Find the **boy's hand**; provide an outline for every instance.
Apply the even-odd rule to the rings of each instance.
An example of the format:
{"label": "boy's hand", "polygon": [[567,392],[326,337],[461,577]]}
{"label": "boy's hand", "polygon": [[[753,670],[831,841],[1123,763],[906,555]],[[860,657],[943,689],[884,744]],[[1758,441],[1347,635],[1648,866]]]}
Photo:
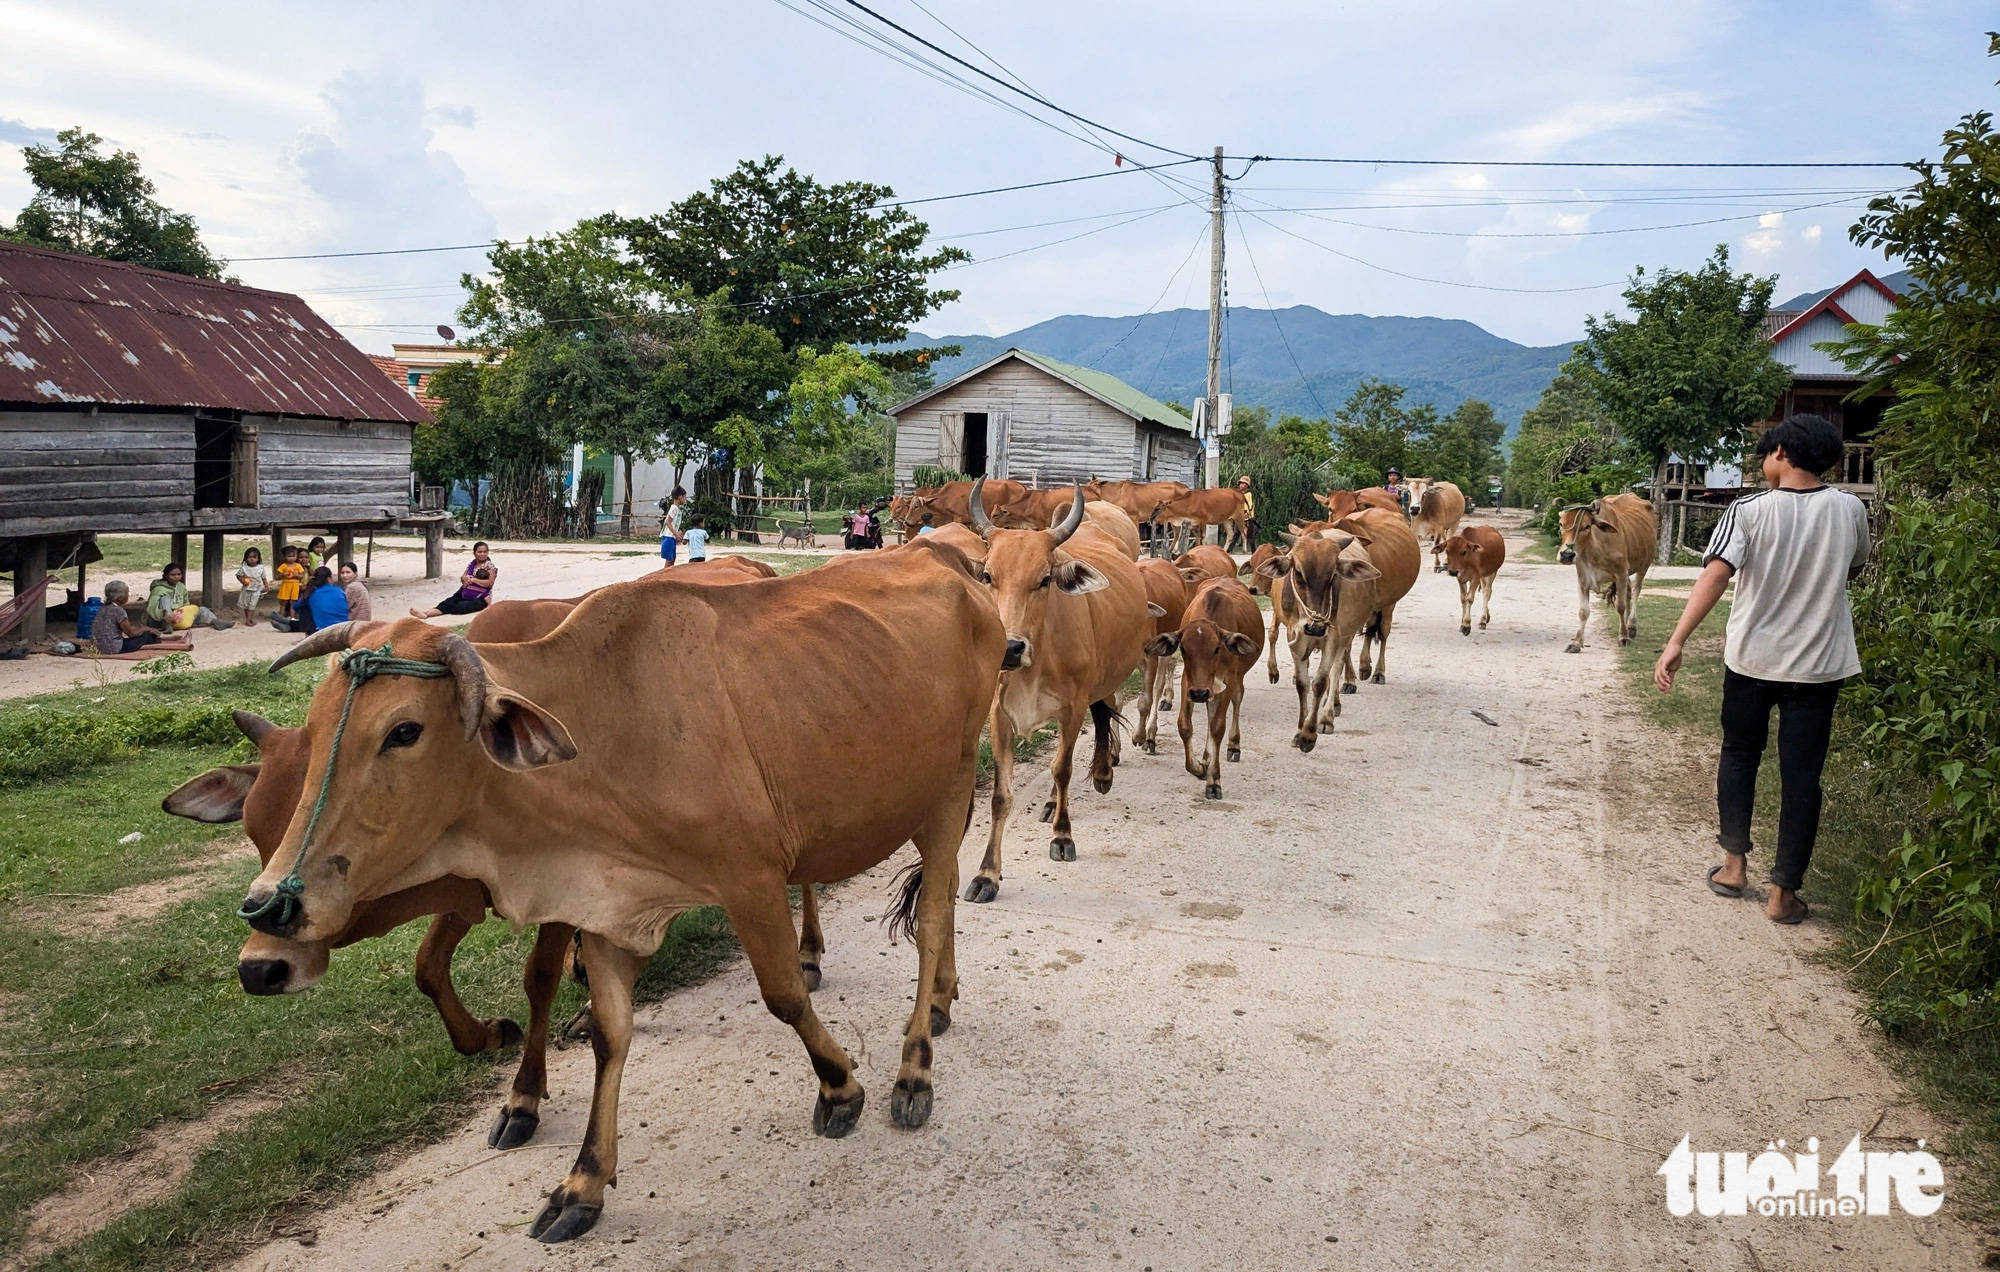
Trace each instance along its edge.
{"label": "boy's hand", "polygon": [[1671,639],[1664,648],[1656,664],[1654,677],[1656,685],[1662,694],[1670,693],[1683,657],[1683,643],[1677,639]]}

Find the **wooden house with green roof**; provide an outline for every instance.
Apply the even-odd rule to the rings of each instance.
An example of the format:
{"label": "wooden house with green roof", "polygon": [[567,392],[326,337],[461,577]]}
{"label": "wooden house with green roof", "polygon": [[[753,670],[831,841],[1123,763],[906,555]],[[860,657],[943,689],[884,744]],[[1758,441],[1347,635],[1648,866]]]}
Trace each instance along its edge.
{"label": "wooden house with green roof", "polygon": [[1175,480],[1195,485],[1200,452],[1187,416],[1110,375],[1012,347],[991,360],[890,409],[896,423],[895,481],[899,493],[912,489],[914,469],[933,466],[977,476],[1004,477],[1045,488],[1092,479]]}

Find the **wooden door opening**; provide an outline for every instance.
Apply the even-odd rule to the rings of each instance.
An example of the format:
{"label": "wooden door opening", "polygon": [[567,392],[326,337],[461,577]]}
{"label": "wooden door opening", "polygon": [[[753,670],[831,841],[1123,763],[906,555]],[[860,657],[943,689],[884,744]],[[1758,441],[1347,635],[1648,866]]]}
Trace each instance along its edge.
{"label": "wooden door opening", "polygon": [[194,490],[193,506],[198,509],[258,506],[256,449],[258,426],[225,419],[198,417],[195,421]]}
{"label": "wooden door opening", "polygon": [[968,412],[964,414],[962,470],[968,477],[982,477],[988,475],[988,414],[981,412]]}

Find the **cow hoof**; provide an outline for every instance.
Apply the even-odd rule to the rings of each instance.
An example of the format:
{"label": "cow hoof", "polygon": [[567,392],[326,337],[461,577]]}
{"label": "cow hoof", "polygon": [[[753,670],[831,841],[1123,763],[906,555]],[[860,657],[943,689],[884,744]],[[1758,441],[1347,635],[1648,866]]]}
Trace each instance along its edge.
{"label": "cow hoof", "polygon": [[1121,753],[1114,753],[1110,759],[1111,766],[1115,768],[1120,766],[1122,757]]}
{"label": "cow hoof", "polygon": [[1044,823],[1052,822],[1056,811],[1056,803],[1052,800],[1045,803],[1040,814],[1040,820]]}
{"label": "cow hoof", "polygon": [[898,1079],[892,1093],[892,1121],[907,1129],[918,1129],[926,1123],[933,1107],[933,1090],[930,1082],[920,1079]]}
{"label": "cow hoof", "polygon": [[602,1205],[577,1202],[562,1203],[563,1190],[559,1187],[530,1227],[529,1235],[546,1244],[562,1243],[583,1235],[595,1226],[601,1214]]}
{"label": "cow hoof", "polygon": [[1052,860],[1060,862],[1074,862],[1076,858],[1076,846],[1072,838],[1064,836],[1059,836],[1051,840],[1049,848],[1049,855]]}
{"label": "cow hoof", "polygon": [[1157,745],[1154,740],[1149,739],[1143,743],[1144,752],[1149,755],[1157,755]]}
{"label": "cow hoof", "polygon": [[933,1005],[930,1009],[930,1033],[933,1038],[944,1035],[949,1029],[951,1024],[951,1018],[946,1010]]}
{"label": "cow hoof", "polygon": [[1113,788],[1113,778],[1109,773],[1101,777],[1093,775],[1091,780],[1094,789],[1100,794],[1108,794]]}
{"label": "cow hoof", "polygon": [[963,899],[968,902],[980,904],[991,903],[998,895],[998,882],[981,874],[969,882],[963,892]]}
{"label": "cow hoof", "polygon": [[1581,652],[1582,645],[1573,643],[1566,648],[1565,652],[1571,654],[1576,654]]}
{"label": "cow hoof", "polygon": [[1329,720],[1322,720],[1318,727],[1319,734],[1329,735],[1335,732],[1335,726],[1333,721]]}
{"label": "cow hoof", "polygon": [[1385,673],[1377,672],[1371,677],[1371,683],[1377,685],[1382,685],[1386,683]]}
{"label": "cow hoof", "polygon": [[822,1094],[817,1100],[812,1121],[812,1128],[815,1134],[828,1138],[841,1138],[851,1131],[858,1121],[865,1104],[865,1091],[858,1090],[853,1100],[835,1104]]}
{"label": "cow hoof", "polygon": [[801,963],[800,968],[806,988],[809,993],[817,991],[821,985],[823,977],[821,968],[815,963]]}
{"label": "cow hoof", "polygon": [[1173,707],[1171,700],[1161,699],[1158,704],[1158,710],[1163,711],[1171,711]]}
{"label": "cow hoof", "polygon": [[1272,684],[1278,684],[1280,678],[1279,673],[1273,671],[1268,673],[1269,682]]}
{"label": "cow hoof", "polygon": [[1232,748],[1225,752],[1225,759],[1229,762],[1241,762],[1241,754],[1240,749]]}
{"label": "cow hoof", "polygon": [[1460,628],[1462,635],[1469,636],[1471,633],[1471,628],[1468,624]]}
{"label": "cow hoof", "polygon": [[498,1039],[497,1048],[504,1049],[520,1046],[524,1039],[524,1032],[519,1024],[509,1018],[501,1018],[492,1024],[497,1027]]}
{"label": "cow hoof", "polygon": [[511,1109],[503,1106],[489,1132],[489,1147],[504,1151],[514,1149],[526,1144],[532,1139],[538,1129],[539,1117],[537,1111],[525,1109]]}
{"label": "cow hoof", "polygon": [[1359,687],[1354,683],[1343,683],[1340,692],[1349,695],[1357,693]]}
{"label": "cow hoof", "polygon": [[1297,749],[1304,753],[1309,753],[1316,747],[1317,735],[1312,733],[1302,733],[1295,736],[1294,742]]}
{"label": "cow hoof", "polygon": [[1223,798],[1221,788],[1215,785],[1211,785],[1206,788],[1204,794],[1205,799],[1215,801],[1219,801]]}

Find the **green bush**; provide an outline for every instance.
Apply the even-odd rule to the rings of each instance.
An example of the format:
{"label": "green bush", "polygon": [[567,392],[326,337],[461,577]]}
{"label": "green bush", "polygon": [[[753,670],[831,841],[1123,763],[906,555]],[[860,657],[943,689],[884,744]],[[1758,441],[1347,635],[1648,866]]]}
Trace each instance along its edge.
{"label": "green bush", "polygon": [[968,475],[956,470],[930,465],[920,465],[913,468],[912,479],[913,485],[918,488],[929,488],[943,485],[953,481],[969,480]]}
{"label": "green bush", "polygon": [[1250,477],[1258,515],[1260,542],[1274,543],[1292,521],[1318,519],[1324,511],[1312,497],[1314,491],[1324,489],[1319,471],[1308,460],[1298,455],[1272,456],[1267,454],[1255,456],[1221,473],[1222,484],[1231,485],[1244,474]]}
{"label": "green bush", "polygon": [[1627,491],[1643,477],[1643,470],[1636,464],[1626,461],[1599,463],[1583,472],[1554,477],[1547,485],[1548,502],[1539,518],[1540,528],[1553,533],[1558,528],[1561,509],[1572,505],[1590,502],[1603,497]]}
{"label": "green bush", "polygon": [[115,713],[90,713],[61,710],[25,712],[0,720],[0,787],[63,779],[80,771],[129,756],[142,747],[228,744],[241,737],[228,709],[217,704],[182,708],[162,707]]}

